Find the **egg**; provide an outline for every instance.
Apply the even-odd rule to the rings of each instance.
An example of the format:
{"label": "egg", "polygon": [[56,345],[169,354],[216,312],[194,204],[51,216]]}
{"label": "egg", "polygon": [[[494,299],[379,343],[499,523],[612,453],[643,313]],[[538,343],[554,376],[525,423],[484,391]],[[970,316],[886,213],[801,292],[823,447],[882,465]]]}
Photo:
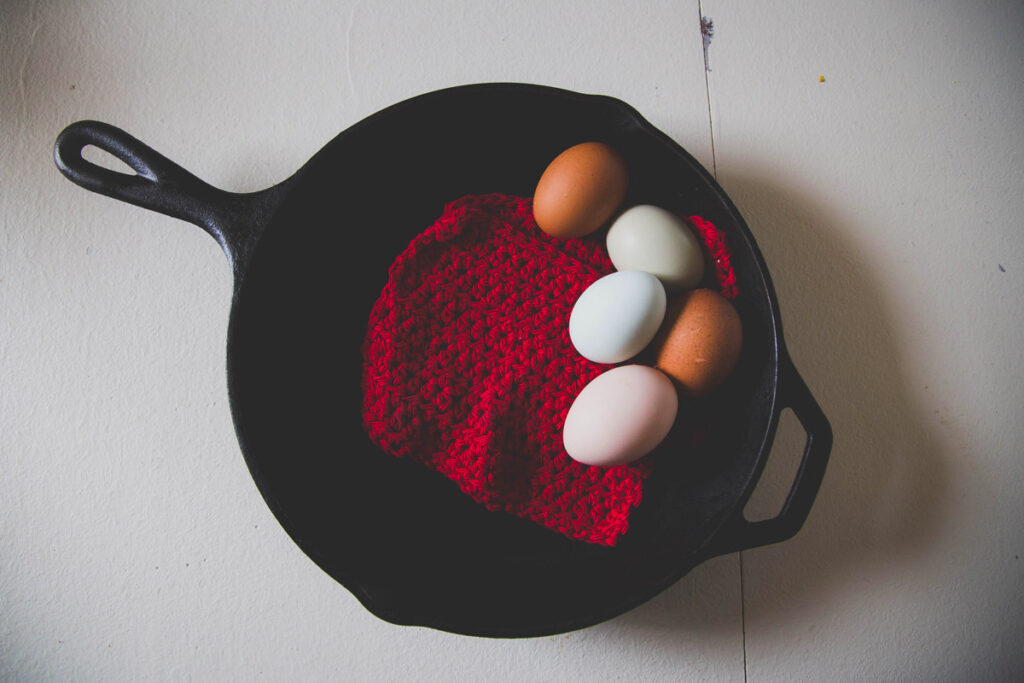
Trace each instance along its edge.
{"label": "egg", "polygon": [[566,238],[581,237],[597,230],[609,220],[624,200],[628,185],[628,176],[624,158],[611,146],[598,142],[585,142],[569,148],[557,156],[544,171],[534,192],[533,209],[535,221],[542,230],[553,237]]}
{"label": "egg", "polygon": [[650,453],[668,434],[675,420],[678,408],[678,398],[671,381],[661,372],[651,367],[642,365],[625,365],[606,371],[587,384],[572,403],[563,426],[563,445],[569,456],[583,464],[606,467],[628,463]]}
{"label": "egg", "polygon": [[665,315],[667,298],[664,288],[656,277],[643,271],[620,271],[601,277],[584,290],[573,306],[569,320],[569,334],[572,344],[581,355],[594,362],[611,364],[624,361],[636,355],[646,347],[656,335]]}
{"label": "egg", "polygon": [[641,270],[656,275],[668,292],[678,292],[696,287],[704,275],[704,255],[696,236],[682,218],[660,207],[651,205],[637,205],[626,210],[612,223],[606,238],[607,250],[611,260],[618,270]]}
{"label": "egg", "polygon": [[683,395],[693,397],[706,395],[723,383],[737,365],[742,347],[742,325],[739,315],[730,301],[717,292],[707,289],[695,289],[670,302],[666,313],[665,322],[652,347],[655,359],[654,364],[676,382]]}

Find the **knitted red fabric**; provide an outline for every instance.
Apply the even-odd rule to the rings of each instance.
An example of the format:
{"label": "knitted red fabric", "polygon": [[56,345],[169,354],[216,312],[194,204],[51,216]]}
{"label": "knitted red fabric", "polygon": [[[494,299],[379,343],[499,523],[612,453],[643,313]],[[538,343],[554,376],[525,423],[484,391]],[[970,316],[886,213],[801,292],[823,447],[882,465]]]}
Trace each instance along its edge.
{"label": "knitted red fabric", "polygon": [[731,253],[723,233],[716,228],[712,223],[697,216],[690,216],[689,221],[704,244],[706,256],[710,257],[711,262],[714,268],[714,274],[721,293],[730,300],[735,299],[738,293],[735,273],[731,263]]}
{"label": "knitted red fabric", "polygon": [[[448,476],[466,493],[491,510],[503,510],[534,521],[574,538],[612,546],[627,529],[629,513],[641,500],[642,483],[652,467],[651,457],[613,468],[590,467],[573,461],[562,448],[561,430],[570,405],[585,385],[611,366],[592,363],[575,352],[568,335],[568,317],[577,298],[594,280],[615,270],[600,240],[592,238],[559,240],[542,233],[533,221],[531,200],[498,194],[465,197],[449,204],[435,224],[416,237],[390,268],[388,282],[373,308],[363,346],[364,425],[372,441],[389,454],[410,458]],[[709,222],[694,223],[705,242],[712,243],[721,237]],[[735,282],[725,252],[727,272],[721,273],[721,253],[715,257],[718,282]]]}

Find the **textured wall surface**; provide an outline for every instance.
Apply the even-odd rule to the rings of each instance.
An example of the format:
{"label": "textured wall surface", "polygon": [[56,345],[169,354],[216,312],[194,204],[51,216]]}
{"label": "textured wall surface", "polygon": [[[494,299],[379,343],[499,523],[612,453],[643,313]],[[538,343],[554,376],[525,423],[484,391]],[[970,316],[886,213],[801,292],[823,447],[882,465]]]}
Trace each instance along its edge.
{"label": "textured wall surface", "polygon": [[[0,4],[0,668],[0,680],[132,681],[137,680],[1007,680],[1024,668],[1024,530],[1024,322],[1024,11],[1017,2],[816,3],[718,0],[620,2],[205,2],[9,0]],[[253,485],[235,439],[226,393],[224,351],[231,290],[230,272],[217,244],[194,226],[83,191],[62,178],[52,163],[52,141],[64,125],[86,117],[116,124],[219,188],[259,190],[287,177],[340,131],[378,109],[415,94],[454,84],[507,80],[546,84],[621,97],[715,172],[756,236],[774,278],[792,357],[834,425],[835,446],[824,484],[805,528],[789,542],[711,560],[650,602],[608,623],[566,635],[514,641],[475,639],[381,622],[302,554],[277,524]],[[788,417],[748,516],[770,517],[788,488],[804,434]],[[714,23],[705,52],[700,16]]]}

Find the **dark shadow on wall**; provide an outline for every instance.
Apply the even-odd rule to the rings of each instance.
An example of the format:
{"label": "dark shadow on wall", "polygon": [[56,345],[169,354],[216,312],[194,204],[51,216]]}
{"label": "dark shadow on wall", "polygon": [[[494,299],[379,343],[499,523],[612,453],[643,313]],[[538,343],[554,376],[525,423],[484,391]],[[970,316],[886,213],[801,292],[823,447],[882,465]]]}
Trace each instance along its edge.
{"label": "dark shadow on wall", "polygon": [[[894,565],[922,560],[949,514],[949,478],[944,446],[950,435],[940,437],[913,398],[926,388],[910,386],[905,368],[916,343],[904,325],[897,325],[893,295],[883,289],[880,268],[853,239],[862,228],[836,212],[809,192],[776,182],[770,169],[753,164],[722,176],[720,181],[749,222],[769,266],[779,299],[787,345],[795,363],[832,424],[835,439],[830,463],[814,508],[803,530],[788,543],[744,555],[747,621],[784,612],[797,618],[803,610],[828,601],[828,592],[853,576],[888,570]],[[766,480],[764,486],[787,490],[789,481]],[[785,444],[788,450],[798,450],[801,444]]]}

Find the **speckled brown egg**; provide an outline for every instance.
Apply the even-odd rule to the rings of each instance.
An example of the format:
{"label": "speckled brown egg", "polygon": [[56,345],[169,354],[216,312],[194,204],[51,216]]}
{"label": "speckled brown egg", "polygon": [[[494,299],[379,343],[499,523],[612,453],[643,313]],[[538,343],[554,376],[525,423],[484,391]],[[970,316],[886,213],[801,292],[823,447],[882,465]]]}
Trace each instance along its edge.
{"label": "speckled brown egg", "polygon": [[742,327],[740,317],[730,301],[717,292],[707,289],[696,289],[670,301],[661,331],[654,341],[655,365],[674,380],[682,395],[696,397],[708,394],[724,382],[733,371],[739,359],[742,346]]}
{"label": "speckled brown egg", "polygon": [[537,185],[533,200],[534,217],[539,227],[551,236],[565,239],[581,237],[597,230],[609,220],[623,202],[628,186],[628,176],[625,161],[615,149],[605,143],[587,142],[572,146],[557,156],[544,171]]}

